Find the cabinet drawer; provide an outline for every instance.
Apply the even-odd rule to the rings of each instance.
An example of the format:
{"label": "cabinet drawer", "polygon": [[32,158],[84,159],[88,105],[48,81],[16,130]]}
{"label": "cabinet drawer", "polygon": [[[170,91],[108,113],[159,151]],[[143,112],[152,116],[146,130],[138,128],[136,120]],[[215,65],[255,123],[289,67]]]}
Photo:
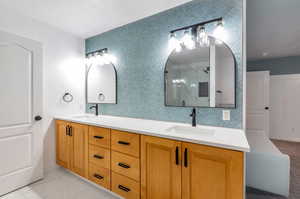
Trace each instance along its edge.
{"label": "cabinet drawer", "polygon": [[98,127],[89,126],[89,143],[95,145],[107,148],[110,148],[110,129],[109,129]]}
{"label": "cabinet drawer", "polygon": [[127,199],[139,199],[140,197],[140,183],[128,178],[112,172],[112,191]]}
{"label": "cabinet drawer", "polygon": [[114,130],[111,130],[111,137],[112,141],[111,146],[113,150],[121,152],[127,154],[137,157],[139,157],[140,151],[140,135],[131,133]]}
{"label": "cabinet drawer", "polygon": [[110,150],[108,149],[103,148],[91,145],[89,145],[89,162],[97,166],[98,166],[110,169]]}
{"label": "cabinet drawer", "polygon": [[111,160],[112,158],[112,163],[111,167],[113,171],[117,173],[128,177],[133,179],[137,181],[140,181],[140,160],[137,158],[116,152],[112,151]]}
{"label": "cabinet drawer", "polygon": [[110,190],[111,178],[110,173],[111,173],[109,169],[104,168],[96,166],[92,164],[89,164],[89,180],[93,181],[95,183],[100,185],[105,188]]}

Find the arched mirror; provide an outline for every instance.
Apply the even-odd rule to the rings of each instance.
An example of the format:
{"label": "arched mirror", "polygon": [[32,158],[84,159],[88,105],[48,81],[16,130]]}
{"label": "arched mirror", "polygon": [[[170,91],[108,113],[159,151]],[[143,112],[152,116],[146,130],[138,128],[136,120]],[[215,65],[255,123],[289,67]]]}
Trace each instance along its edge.
{"label": "arched mirror", "polygon": [[117,102],[116,96],[117,78],[116,71],[114,66],[112,63],[100,64],[95,63],[91,64],[87,72],[87,101],[88,103],[109,104],[116,104]]}
{"label": "arched mirror", "polygon": [[193,107],[207,107],[230,108],[235,108],[235,71],[236,63],[232,50],[223,42],[221,42],[212,37],[209,37],[209,46],[203,47],[197,44],[194,49],[187,49],[183,48],[180,52],[172,51],[167,61],[165,68],[165,102],[166,106]]}

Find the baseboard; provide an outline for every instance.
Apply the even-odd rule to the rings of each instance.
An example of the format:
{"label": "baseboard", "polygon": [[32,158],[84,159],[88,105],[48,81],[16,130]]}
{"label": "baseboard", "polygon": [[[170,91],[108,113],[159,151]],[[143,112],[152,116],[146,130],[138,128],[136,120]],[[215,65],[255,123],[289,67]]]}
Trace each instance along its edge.
{"label": "baseboard", "polygon": [[298,142],[296,143],[300,142],[300,137],[299,139],[297,138],[290,139],[288,138],[282,138],[274,137],[270,137],[271,140],[285,141],[290,142]]}

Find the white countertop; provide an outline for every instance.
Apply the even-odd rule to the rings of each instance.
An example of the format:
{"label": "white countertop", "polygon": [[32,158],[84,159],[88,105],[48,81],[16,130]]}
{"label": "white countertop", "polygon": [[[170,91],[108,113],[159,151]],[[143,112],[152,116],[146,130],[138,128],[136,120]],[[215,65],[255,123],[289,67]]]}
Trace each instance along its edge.
{"label": "white countertop", "polygon": [[[154,136],[199,144],[201,144],[223,148],[246,152],[250,152],[250,148],[244,131],[240,129],[236,129],[226,128],[207,126],[197,125],[197,127],[191,127],[191,124],[170,122],[131,118],[110,116],[105,115],[101,115],[97,117],[92,115],[86,114],[88,115],[77,115],[55,116],[55,119],[71,121],[72,122],[102,127],[131,132],[141,134]],[[174,127],[177,131],[178,129],[182,132],[175,131]]]}

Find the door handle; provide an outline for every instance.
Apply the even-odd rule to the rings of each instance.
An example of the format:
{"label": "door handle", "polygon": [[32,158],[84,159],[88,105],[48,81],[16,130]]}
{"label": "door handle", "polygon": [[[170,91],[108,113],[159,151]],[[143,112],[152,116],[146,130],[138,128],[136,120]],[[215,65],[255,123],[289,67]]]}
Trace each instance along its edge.
{"label": "door handle", "polygon": [[39,121],[42,120],[42,117],[39,115],[35,116],[34,119],[35,121]]}
{"label": "door handle", "polygon": [[188,167],[188,153],[187,148],[185,148],[184,153],[184,167]]}
{"label": "door handle", "polygon": [[265,107],[265,110],[269,110],[269,107]]}

